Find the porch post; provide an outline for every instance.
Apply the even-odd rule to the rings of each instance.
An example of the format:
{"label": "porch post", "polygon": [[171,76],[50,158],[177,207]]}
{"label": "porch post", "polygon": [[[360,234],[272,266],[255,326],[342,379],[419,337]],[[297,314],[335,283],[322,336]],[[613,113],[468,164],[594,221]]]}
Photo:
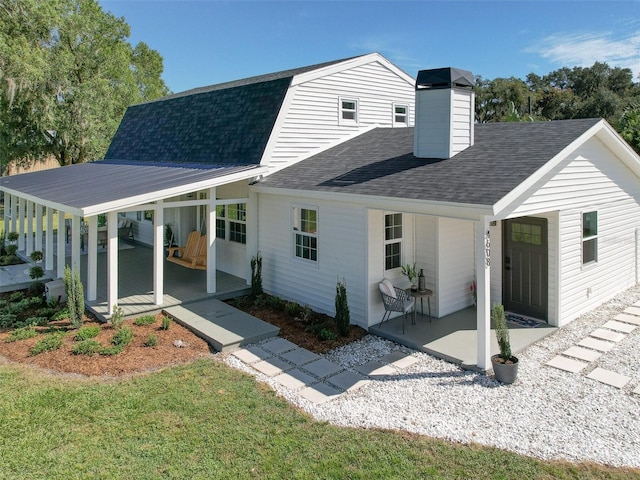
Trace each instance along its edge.
{"label": "porch post", "polygon": [[57,261],[56,274],[57,278],[64,278],[64,269],[66,262],[65,255],[66,257],[66,235],[65,216],[65,212],[61,210],[58,210],[57,244]]}
{"label": "porch post", "polygon": [[209,194],[207,222],[207,293],[216,293],[216,227],[216,187],[209,188]]}
{"label": "porch post", "polygon": [[154,238],[153,243],[154,247],[153,254],[153,261],[154,283],[153,287],[154,291],[154,304],[161,306],[163,303],[163,279],[164,273],[163,269],[164,263],[164,214],[163,201],[159,199],[154,216]]}
{"label": "porch post", "polygon": [[107,299],[108,315],[112,315],[114,307],[118,301],[118,223],[117,212],[113,211],[107,214],[108,235],[107,256]]}
{"label": "porch post", "polygon": [[259,249],[258,234],[258,193],[253,192],[250,188],[246,211],[247,238],[246,251],[246,284],[251,285],[252,272],[251,271],[251,260],[252,256],[256,255]]}
{"label": "porch post", "polygon": [[45,270],[49,271],[53,270],[54,266],[53,237],[53,209],[50,207],[46,207],[46,218],[45,241]]}
{"label": "porch post", "polygon": [[87,284],[86,299],[89,301],[94,301],[97,297],[97,215],[93,215],[87,218],[88,225],[87,266]]}
{"label": "porch post", "polygon": [[28,257],[33,251],[34,240],[33,235],[33,216],[34,202],[27,200],[26,205],[26,238],[25,253]]}
{"label": "porch post", "polygon": [[77,269],[80,271],[80,262],[82,234],[80,230],[81,226],[81,218],[77,215],[73,215],[72,220],[72,224],[71,253],[71,270],[74,271]]}
{"label": "porch post", "polygon": [[18,197],[12,194],[11,199],[11,231],[19,231],[17,230],[18,218]]}
{"label": "porch post", "polygon": [[490,247],[489,224],[488,217],[484,216],[477,222],[475,222],[476,265],[477,299],[477,365],[481,370],[488,370],[491,364],[490,359]]}
{"label": "porch post", "polygon": [[4,223],[5,227],[4,229],[5,239],[7,234],[11,231],[11,224],[10,220],[11,214],[11,210],[12,196],[5,193],[4,198],[4,204],[3,208],[4,214]]}
{"label": "porch post", "polygon": [[43,209],[42,205],[35,203],[36,214],[35,216],[36,220],[35,237],[34,247],[34,251],[43,251],[42,245],[43,227]]}
{"label": "porch post", "polygon": [[18,245],[18,251],[24,251],[25,247],[25,222],[24,218],[26,211],[26,200],[22,198],[19,198],[18,203],[18,211],[17,226],[17,230],[19,234]]}

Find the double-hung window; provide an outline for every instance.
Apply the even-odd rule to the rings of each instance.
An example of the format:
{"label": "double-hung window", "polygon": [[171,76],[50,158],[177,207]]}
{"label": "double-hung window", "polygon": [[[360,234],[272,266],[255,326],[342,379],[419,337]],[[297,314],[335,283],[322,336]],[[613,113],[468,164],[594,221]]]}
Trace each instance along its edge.
{"label": "double-hung window", "polygon": [[402,219],[402,213],[385,214],[384,241],[384,246],[385,270],[389,270],[401,267],[402,263],[402,240],[403,236]]}
{"label": "double-hung window", "polygon": [[236,203],[238,204],[216,205],[216,238],[242,244],[246,244],[246,203]]}
{"label": "double-hung window", "polygon": [[407,105],[393,104],[393,126],[398,127],[408,126],[408,115],[409,109]]}
{"label": "double-hung window", "polygon": [[598,226],[597,211],[592,211],[583,213],[582,218],[582,258],[583,264],[597,262],[598,252]]}
{"label": "double-hung window", "polygon": [[358,101],[355,99],[340,98],[339,102],[340,108],[340,118],[339,116],[340,124],[345,125],[354,124],[354,125],[358,123]]}
{"label": "double-hung window", "polygon": [[293,231],[294,253],[295,257],[315,262],[318,262],[318,209],[315,207],[296,207],[293,207]]}

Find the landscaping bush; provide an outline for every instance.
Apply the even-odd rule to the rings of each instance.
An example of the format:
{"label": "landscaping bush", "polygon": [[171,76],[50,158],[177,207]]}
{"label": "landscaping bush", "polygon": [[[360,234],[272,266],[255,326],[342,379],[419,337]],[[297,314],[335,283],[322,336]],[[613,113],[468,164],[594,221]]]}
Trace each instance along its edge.
{"label": "landscaping bush", "polygon": [[293,302],[287,302],[285,306],[285,311],[288,315],[292,317],[296,317],[299,313],[300,307],[297,303]]}
{"label": "landscaping bush", "polygon": [[9,335],[9,337],[4,341],[9,342],[13,342],[27,339],[32,338],[38,335],[38,334],[35,328],[31,326],[27,327],[23,327],[12,331]]}
{"label": "landscaping bush", "polygon": [[252,257],[250,262],[251,268],[251,292],[253,296],[257,296],[262,295],[263,291],[262,284],[262,257],[259,251],[256,256]]}
{"label": "landscaping bush", "polygon": [[90,326],[82,326],[77,332],[74,338],[75,341],[83,341],[94,338],[100,333],[100,327],[96,325]]}
{"label": "landscaping bush", "polygon": [[322,328],[318,334],[318,338],[323,341],[332,341],[337,339],[338,335],[333,331],[327,328]]}
{"label": "landscaping bush", "polygon": [[266,296],[266,304],[272,309],[276,311],[280,311],[284,308],[285,304],[285,303],[281,298],[277,296],[273,296],[269,295],[270,296]]}
{"label": "landscaping bush", "polygon": [[10,328],[15,327],[18,320],[17,319],[17,315],[16,315],[12,313],[4,312],[5,313],[0,313],[0,328]]}
{"label": "landscaping bush", "polygon": [[171,319],[167,316],[163,316],[162,321],[162,329],[164,330],[168,330],[170,327],[171,323]]}
{"label": "landscaping bush", "polygon": [[144,315],[144,316],[137,318],[134,322],[135,325],[140,326],[150,325],[156,322],[155,316],[153,315]]}
{"label": "landscaping bush", "polygon": [[77,268],[72,272],[68,266],[65,266],[64,275],[65,292],[67,299],[67,306],[69,310],[69,319],[73,328],[78,328],[82,325],[84,313],[84,295],[83,286],[80,277],[79,271]]}
{"label": "landscaping bush", "polygon": [[63,338],[66,332],[56,332],[48,334],[40,340],[31,348],[30,353],[31,356],[34,356],[44,352],[60,349],[63,343]]}
{"label": "landscaping bush", "polygon": [[122,326],[124,322],[124,309],[118,305],[114,305],[112,315],[110,319],[111,324],[114,329],[119,330]]}
{"label": "landscaping bush", "polygon": [[133,330],[129,327],[123,327],[119,329],[112,339],[111,343],[116,346],[122,346],[123,348],[129,344],[132,340],[134,335]]}
{"label": "landscaping bush", "polygon": [[96,340],[92,338],[88,338],[77,343],[73,346],[71,352],[75,355],[85,355],[92,356],[97,353],[100,353],[103,348],[101,344]]}
{"label": "landscaping bush", "polygon": [[150,333],[147,337],[147,338],[144,344],[145,347],[154,347],[158,345],[158,339],[156,334]]}
{"label": "landscaping bush", "polygon": [[335,319],[338,332],[341,336],[347,336],[349,331],[350,318],[350,314],[347,297],[346,284],[344,278],[342,281],[338,281],[336,286],[335,307]]}
{"label": "landscaping bush", "polygon": [[32,316],[34,317],[29,317],[23,322],[26,324],[30,326],[44,326],[48,325],[49,321],[49,318],[44,316]]}

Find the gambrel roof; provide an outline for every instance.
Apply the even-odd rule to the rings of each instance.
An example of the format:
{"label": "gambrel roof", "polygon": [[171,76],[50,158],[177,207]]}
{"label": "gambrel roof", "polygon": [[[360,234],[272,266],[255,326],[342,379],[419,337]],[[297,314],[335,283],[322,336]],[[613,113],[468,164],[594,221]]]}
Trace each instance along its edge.
{"label": "gambrel roof", "polygon": [[413,156],[414,128],[391,129],[377,128],[261,180],[258,186],[265,188],[341,193],[473,205],[491,206],[497,203],[533,175],[577,140],[590,136],[600,126],[612,130],[603,119],[578,119],[546,122],[494,123],[475,125],[475,144],[449,159],[424,159]]}

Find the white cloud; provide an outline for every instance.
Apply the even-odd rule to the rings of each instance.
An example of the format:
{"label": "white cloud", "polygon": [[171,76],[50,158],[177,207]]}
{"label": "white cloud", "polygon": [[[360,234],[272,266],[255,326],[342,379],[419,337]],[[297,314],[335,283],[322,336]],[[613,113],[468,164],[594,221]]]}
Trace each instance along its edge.
{"label": "white cloud", "polygon": [[548,36],[536,45],[528,49],[529,52],[538,54],[549,61],[556,64],[569,67],[578,66],[590,66],[597,61],[607,63],[611,66],[629,68],[633,71],[635,80],[640,72],[640,30],[621,38],[614,38],[613,33],[609,32],[582,34],[559,34]]}

